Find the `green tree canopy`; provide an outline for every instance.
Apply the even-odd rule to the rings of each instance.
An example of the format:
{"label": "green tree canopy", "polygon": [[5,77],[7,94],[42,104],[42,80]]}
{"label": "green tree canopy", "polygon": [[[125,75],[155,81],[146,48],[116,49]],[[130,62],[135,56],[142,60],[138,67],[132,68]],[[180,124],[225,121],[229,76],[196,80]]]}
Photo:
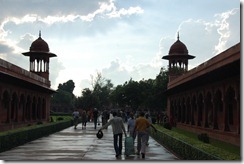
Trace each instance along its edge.
{"label": "green tree canopy", "polygon": [[[75,103],[75,97],[73,93],[73,91],[75,87],[73,80],[68,80],[68,81],[62,84],[59,84],[58,88],[56,93],[54,93],[51,99],[51,103],[53,108],[59,108],[60,111],[65,112],[69,111],[69,112],[73,111]],[[60,109],[61,108],[63,109]]]}
{"label": "green tree canopy", "polygon": [[72,108],[78,108],[88,110],[96,107],[97,108],[101,109],[113,106],[114,107],[130,107],[135,110],[139,108],[165,111],[167,103],[165,92],[167,90],[168,78],[168,72],[162,67],[159,73],[155,79],[151,79],[145,80],[135,81],[131,79],[127,81],[122,85],[118,85],[114,87],[111,80],[104,78],[101,73],[97,73],[95,77],[91,76],[91,83],[92,89],[86,88],[82,90],[82,95],[76,98],[72,93],[75,87],[73,80],[70,80],[64,83],[59,85],[57,92],[53,95],[52,102],[66,105]]}
{"label": "green tree canopy", "polygon": [[58,89],[58,90],[62,90],[70,93],[73,94],[73,91],[75,87],[75,82],[74,84],[73,80],[68,80],[68,81],[62,84],[59,84]]}

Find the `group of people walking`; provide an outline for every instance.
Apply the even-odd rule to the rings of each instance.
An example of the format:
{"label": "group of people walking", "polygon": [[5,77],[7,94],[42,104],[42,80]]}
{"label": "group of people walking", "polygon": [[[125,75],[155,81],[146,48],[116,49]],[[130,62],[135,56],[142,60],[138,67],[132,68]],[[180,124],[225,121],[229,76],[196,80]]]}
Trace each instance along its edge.
{"label": "group of people walking", "polygon": [[[86,126],[87,122],[91,122],[90,121],[94,122],[94,129],[97,129],[97,125],[101,125],[100,124],[101,121],[103,125],[106,123],[109,118],[109,114],[106,110],[101,113],[99,112],[97,108],[95,108],[91,111],[86,112],[86,110],[82,110],[81,113],[76,109],[75,110],[72,114],[73,115],[74,125],[74,129],[77,129],[77,126],[79,122],[79,119],[81,119],[82,127],[82,129],[86,129]],[[101,117],[99,120],[100,115]]]}
{"label": "group of people walking", "polygon": [[149,135],[150,127],[152,127],[155,131],[155,132],[157,131],[155,127],[152,124],[151,117],[150,119],[148,112],[146,115],[144,112],[140,112],[138,118],[134,118],[133,114],[131,114],[130,118],[128,121],[128,131],[130,135],[131,136],[132,136],[134,140],[135,140],[137,136],[137,155],[140,155],[141,153],[142,158],[145,158],[146,149],[147,148],[145,147],[149,145],[148,140],[149,142]]}
{"label": "group of people walking", "polygon": [[[156,129],[152,124],[152,122],[149,116],[149,114],[144,115],[146,114],[144,112],[140,112],[137,118],[135,118],[134,114],[130,112],[130,117],[127,122],[127,132],[124,124],[124,120],[118,115],[118,111],[113,111],[111,116],[114,116],[107,121],[105,123],[104,121],[102,127],[98,130],[101,131],[104,129],[107,129],[110,125],[112,126],[113,136],[113,143],[114,149],[116,154],[115,157],[118,158],[120,157],[122,153],[123,143],[122,144],[123,138],[123,132],[126,138],[128,136],[126,135],[133,137],[134,142],[137,137],[137,147],[136,145],[137,150],[136,154],[142,156],[140,157],[145,158],[146,148],[148,144],[149,136],[149,128],[152,127],[155,131],[156,133]],[[94,129],[97,129],[97,122],[99,114],[96,108],[95,108],[93,112],[94,122]],[[74,122],[74,128],[76,129],[78,123],[77,119],[77,115],[79,115],[79,111],[75,111],[73,112]],[[87,120],[82,118],[82,129],[86,128],[86,124]]]}
{"label": "group of people walking", "polygon": [[[149,136],[149,128],[151,127],[156,131],[157,131],[155,127],[153,126],[149,116],[147,113],[147,118],[145,117],[145,113],[141,111],[138,118],[134,118],[134,117],[133,113],[131,113],[127,123],[128,127],[127,126],[127,131],[129,134],[129,136],[133,137],[134,141],[137,137],[137,150],[136,154],[142,156],[140,157],[145,158],[146,148],[148,144]],[[112,126],[113,134],[113,140],[116,157],[117,159],[120,155],[121,157],[122,148],[122,144],[123,132],[126,138],[128,136],[127,135],[124,124],[122,118],[117,116],[117,112],[113,112],[113,118],[108,121],[108,123],[103,126],[98,130],[101,130],[106,128],[110,125]]]}
{"label": "group of people walking", "polygon": [[77,126],[79,122],[79,118],[81,117],[82,129],[86,129],[86,124],[88,120],[87,114],[85,110],[83,111],[82,112],[80,116],[80,112],[76,109],[72,114],[74,123],[74,129],[77,129]]}

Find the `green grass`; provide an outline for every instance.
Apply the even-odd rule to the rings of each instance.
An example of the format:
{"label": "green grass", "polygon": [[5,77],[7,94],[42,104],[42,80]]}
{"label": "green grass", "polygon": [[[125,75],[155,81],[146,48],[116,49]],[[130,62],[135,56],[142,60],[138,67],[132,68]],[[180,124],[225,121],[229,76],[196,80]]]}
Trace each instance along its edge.
{"label": "green grass", "polygon": [[236,154],[240,154],[240,148],[241,147],[237,146],[227,143],[223,142],[218,140],[210,139],[211,146],[212,145],[216,147],[220,147],[219,148],[227,150],[229,152]]}
{"label": "green grass", "polygon": [[221,159],[228,160],[239,160],[241,159],[240,148],[241,147],[237,146],[220,141],[216,140],[214,140],[210,138],[210,143],[205,143],[201,141],[198,139],[198,135],[196,133],[190,132],[186,130],[173,127],[171,130],[169,130],[165,128],[161,125],[157,124],[153,125],[161,132],[172,137],[173,138],[175,138],[193,146],[196,148],[201,150],[210,154],[213,154]]}
{"label": "green grass", "polygon": [[[225,142],[213,139],[210,138],[210,144],[215,147],[217,147],[221,149],[223,149],[227,151],[235,154],[240,155],[240,147],[238,146],[233,145]],[[197,134],[195,133],[190,132],[183,129],[173,127],[172,130],[173,131],[184,135],[192,139],[197,140],[198,140]]]}

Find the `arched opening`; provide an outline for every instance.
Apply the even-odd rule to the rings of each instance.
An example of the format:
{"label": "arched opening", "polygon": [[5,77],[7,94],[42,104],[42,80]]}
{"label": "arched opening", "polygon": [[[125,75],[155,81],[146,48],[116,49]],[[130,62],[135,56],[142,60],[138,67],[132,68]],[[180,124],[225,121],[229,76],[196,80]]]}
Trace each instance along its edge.
{"label": "arched opening", "polygon": [[37,111],[36,108],[36,98],[34,97],[33,99],[31,112],[32,114],[32,120],[36,120],[36,118],[37,112],[35,111]]}
{"label": "arched opening", "polygon": [[213,107],[212,100],[212,96],[210,92],[208,92],[206,96],[205,109],[205,127],[208,128],[213,128]]}
{"label": "arched opening", "polygon": [[191,121],[191,110],[190,101],[190,97],[188,97],[186,101],[186,124],[189,124]]}
{"label": "arched opening", "polygon": [[181,120],[181,113],[180,104],[179,100],[177,100],[176,107],[176,112],[177,110],[176,114],[177,118],[177,122],[180,122]]}
{"label": "arched opening", "polygon": [[181,103],[182,113],[182,117],[181,122],[184,123],[186,122],[186,110],[185,103],[185,99],[183,98]]}
{"label": "arched opening", "polygon": [[235,98],[235,92],[233,88],[231,87],[229,87],[226,93],[226,129],[224,130],[237,131],[237,126],[238,122],[237,124],[237,119],[234,119],[238,117],[237,110],[237,104]]}
{"label": "arched opening", "polygon": [[11,121],[13,121],[17,122],[18,110],[18,98],[16,92],[14,92],[12,96],[11,103],[11,116],[10,117]]}
{"label": "arched opening", "polygon": [[41,99],[39,96],[37,104],[37,119],[40,120],[41,118],[41,117],[42,111],[41,113],[42,107],[41,103]]}
{"label": "arched opening", "polygon": [[42,119],[46,119],[46,102],[44,98],[43,97],[42,104]]}
{"label": "arched opening", "polygon": [[223,127],[222,120],[223,122],[223,107],[222,98],[222,94],[220,90],[217,90],[216,94],[215,92],[214,101],[214,129],[222,129]]}
{"label": "arched opening", "polygon": [[203,107],[204,105],[203,100],[203,96],[201,93],[198,97],[197,108],[198,106],[198,119],[197,126],[202,126],[203,116]]}
{"label": "arched opening", "polygon": [[30,121],[31,119],[31,99],[29,95],[27,96],[26,107],[26,111],[25,115],[27,120]]}
{"label": "arched opening", "polygon": [[20,119],[21,121],[25,121],[25,113],[26,115],[25,106],[25,98],[23,94],[21,94],[20,99],[19,107]]}
{"label": "arched opening", "polygon": [[191,117],[192,117],[191,121],[191,125],[195,125],[195,123],[197,120],[197,109],[196,96],[193,96],[192,101],[192,111],[191,109],[192,112]]}
{"label": "arched opening", "polygon": [[2,100],[2,104],[1,102],[2,107],[0,111],[1,117],[0,115],[1,120],[0,120],[1,122],[6,123],[10,121],[9,115],[10,109],[10,96],[9,92],[5,90],[3,93]]}

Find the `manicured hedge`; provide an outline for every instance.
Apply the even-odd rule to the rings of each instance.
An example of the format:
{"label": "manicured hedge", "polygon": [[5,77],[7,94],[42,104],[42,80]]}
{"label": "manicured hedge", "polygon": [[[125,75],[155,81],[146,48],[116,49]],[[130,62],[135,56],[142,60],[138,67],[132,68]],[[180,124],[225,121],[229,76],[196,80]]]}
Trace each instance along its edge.
{"label": "manicured hedge", "polygon": [[46,124],[31,126],[24,128],[19,129],[21,130],[11,131],[13,132],[10,131],[7,133],[0,134],[0,152],[2,152],[18,146],[22,145],[26,143],[42,137],[47,136],[51,134],[59,131],[69,127],[73,125],[73,121],[71,120],[65,120],[63,121],[55,122]]}
{"label": "manicured hedge", "polygon": [[154,130],[151,130],[150,135],[162,145],[169,149],[172,152],[177,155],[180,159],[185,160],[240,160],[240,156],[237,155],[226,151],[222,149],[215,147],[210,144],[204,143],[200,141],[194,141],[191,139],[185,136],[173,132],[169,130],[165,129],[165,131],[159,130],[155,133]]}

